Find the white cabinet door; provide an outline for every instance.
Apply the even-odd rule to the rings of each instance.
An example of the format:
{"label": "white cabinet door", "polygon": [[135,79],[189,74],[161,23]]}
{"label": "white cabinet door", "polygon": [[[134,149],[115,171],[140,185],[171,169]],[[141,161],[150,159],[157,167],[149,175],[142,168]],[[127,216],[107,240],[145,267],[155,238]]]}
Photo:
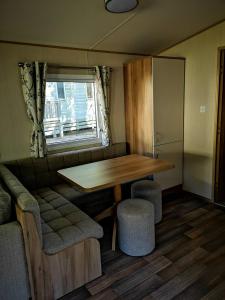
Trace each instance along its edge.
{"label": "white cabinet door", "polygon": [[154,130],[154,145],[159,145],[167,143],[175,142],[183,140],[183,113],[184,91],[184,61],[179,59],[153,58],[153,108]]}
{"label": "white cabinet door", "polygon": [[155,154],[157,154],[159,159],[163,159],[167,160],[171,162],[175,165],[175,168],[170,170],[154,174],[154,179],[159,182],[163,190],[166,189],[182,184],[183,178],[183,142],[178,142],[176,143],[172,143],[159,146],[155,147]]}

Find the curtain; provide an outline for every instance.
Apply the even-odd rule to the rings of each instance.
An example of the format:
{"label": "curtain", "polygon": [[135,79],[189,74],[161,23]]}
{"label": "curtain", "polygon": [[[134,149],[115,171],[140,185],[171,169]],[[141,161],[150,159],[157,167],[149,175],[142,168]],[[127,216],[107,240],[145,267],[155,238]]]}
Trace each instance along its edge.
{"label": "curtain", "polygon": [[97,84],[97,90],[96,88],[97,96],[98,109],[99,117],[99,123],[100,133],[103,146],[107,146],[111,145],[112,141],[111,137],[110,118],[110,98],[111,76],[111,71],[110,67],[104,66],[96,66]]}
{"label": "curtain", "polygon": [[44,157],[47,151],[45,138],[44,131],[43,120],[44,116],[45,96],[46,78],[47,64],[35,61],[31,63],[26,63],[19,64],[20,71],[22,84],[22,89],[24,98],[27,108],[27,113],[29,118],[33,124],[30,147],[31,155],[33,157]]}

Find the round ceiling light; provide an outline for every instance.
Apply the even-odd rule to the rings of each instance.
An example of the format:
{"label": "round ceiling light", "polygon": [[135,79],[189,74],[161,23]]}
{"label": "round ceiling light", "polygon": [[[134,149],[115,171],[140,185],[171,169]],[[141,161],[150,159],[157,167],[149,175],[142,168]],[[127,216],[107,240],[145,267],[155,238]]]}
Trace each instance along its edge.
{"label": "round ceiling light", "polygon": [[136,8],[139,3],[139,1],[137,0],[105,0],[105,7],[107,11],[114,13],[123,13],[128,12]]}

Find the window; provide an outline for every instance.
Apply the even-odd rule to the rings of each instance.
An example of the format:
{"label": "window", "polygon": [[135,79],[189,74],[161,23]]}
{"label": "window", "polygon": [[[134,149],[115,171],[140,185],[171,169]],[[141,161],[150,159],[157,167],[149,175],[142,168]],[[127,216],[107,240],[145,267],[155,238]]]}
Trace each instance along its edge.
{"label": "window", "polygon": [[92,75],[73,76],[69,75],[51,75],[48,76],[46,87],[45,111],[44,122],[44,129],[47,145],[50,149],[70,147],[78,146],[80,148],[92,145],[101,144],[98,125],[98,112],[95,93],[96,85],[94,76]]}
{"label": "window", "polygon": [[58,98],[61,99],[65,99],[64,84],[63,82],[57,82],[57,86]]}

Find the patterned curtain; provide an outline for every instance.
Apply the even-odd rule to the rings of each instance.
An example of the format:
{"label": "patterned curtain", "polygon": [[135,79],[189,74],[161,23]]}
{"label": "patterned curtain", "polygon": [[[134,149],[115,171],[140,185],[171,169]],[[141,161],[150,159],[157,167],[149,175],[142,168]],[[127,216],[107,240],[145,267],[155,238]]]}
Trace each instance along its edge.
{"label": "patterned curtain", "polygon": [[33,129],[32,131],[30,149],[32,157],[44,157],[46,154],[46,141],[45,139],[43,122],[44,114],[45,96],[46,78],[47,64],[43,63],[35,62],[29,63],[25,63],[19,64],[20,71],[22,83],[22,89],[24,98],[27,108],[27,113],[29,117],[33,124]]}
{"label": "patterned curtain", "polygon": [[97,84],[97,98],[99,110],[98,109],[99,117],[99,124],[102,143],[105,147],[111,145],[112,141],[111,137],[110,118],[110,91],[111,83],[110,85],[111,79],[111,71],[110,67],[104,66],[96,66]]}

